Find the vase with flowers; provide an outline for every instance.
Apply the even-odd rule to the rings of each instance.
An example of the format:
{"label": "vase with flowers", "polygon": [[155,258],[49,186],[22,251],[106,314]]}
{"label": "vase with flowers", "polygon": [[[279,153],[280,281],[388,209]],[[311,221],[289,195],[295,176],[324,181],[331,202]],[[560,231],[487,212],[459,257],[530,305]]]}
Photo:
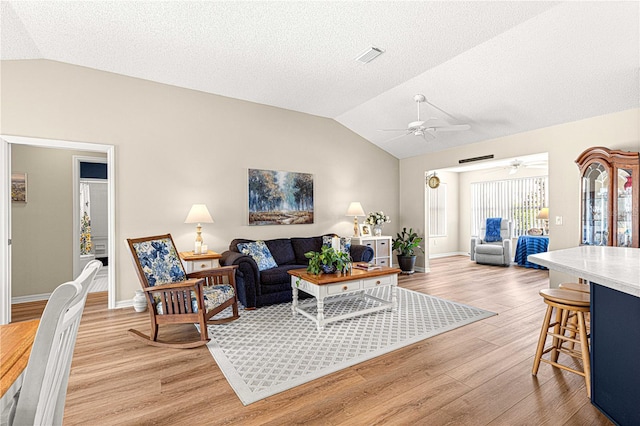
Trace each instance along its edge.
{"label": "vase with flowers", "polygon": [[390,218],[387,214],[386,216],[382,210],[378,212],[370,212],[366,218],[364,222],[369,225],[373,227],[375,237],[382,235],[382,228],[385,223],[390,223]]}

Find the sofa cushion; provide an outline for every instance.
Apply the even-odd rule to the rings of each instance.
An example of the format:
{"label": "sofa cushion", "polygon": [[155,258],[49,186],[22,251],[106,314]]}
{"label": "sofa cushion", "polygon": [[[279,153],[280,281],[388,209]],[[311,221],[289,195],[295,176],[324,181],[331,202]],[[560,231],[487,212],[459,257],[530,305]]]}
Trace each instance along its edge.
{"label": "sofa cushion", "polygon": [[488,244],[481,244],[476,246],[475,250],[476,254],[480,254],[493,255],[502,256],[504,251],[504,246],[500,243],[490,243]]}
{"label": "sofa cushion", "polygon": [[251,256],[257,264],[259,272],[269,269],[274,268],[278,266],[270,252],[264,241],[254,241],[256,242],[242,243],[238,244],[238,250],[242,253]]}
{"label": "sofa cushion", "polygon": [[295,255],[293,247],[290,238],[283,238],[281,239],[266,240],[265,243],[269,249],[275,261],[278,265],[282,265],[291,264],[295,263]]}
{"label": "sofa cushion", "polygon": [[261,284],[266,286],[275,285],[279,285],[283,283],[290,283],[290,276],[287,271],[294,269],[306,268],[306,265],[283,265],[285,266],[280,266],[261,272]]}
{"label": "sofa cushion", "polygon": [[308,259],[303,255],[310,251],[319,252],[322,246],[322,237],[308,237],[306,238],[291,238],[291,241],[295,254],[296,263],[300,265],[308,265]]}

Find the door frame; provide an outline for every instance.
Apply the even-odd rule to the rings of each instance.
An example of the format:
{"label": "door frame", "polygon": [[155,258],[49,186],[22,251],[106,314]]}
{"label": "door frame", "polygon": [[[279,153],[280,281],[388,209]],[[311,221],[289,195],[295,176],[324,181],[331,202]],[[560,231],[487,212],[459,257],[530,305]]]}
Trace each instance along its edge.
{"label": "door frame", "polygon": [[0,228],[0,281],[0,324],[8,324],[11,320],[11,201],[10,197],[11,169],[11,144],[74,150],[99,152],[107,154],[108,192],[107,198],[108,206],[108,237],[109,241],[108,254],[111,272],[108,276],[108,309],[114,309],[116,304],[115,295],[115,278],[116,272],[115,243],[115,214],[115,146],[112,145],[39,138],[9,135],[0,135],[0,150],[2,161],[0,161],[0,211],[4,219]]}

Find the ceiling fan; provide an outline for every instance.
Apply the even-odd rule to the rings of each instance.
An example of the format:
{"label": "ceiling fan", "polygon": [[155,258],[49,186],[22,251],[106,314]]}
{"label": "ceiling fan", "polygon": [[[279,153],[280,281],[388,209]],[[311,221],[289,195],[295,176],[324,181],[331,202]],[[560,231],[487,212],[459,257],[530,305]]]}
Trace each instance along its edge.
{"label": "ceiling fan", "polygon": [[511,175],[516,173],[522,168],[526,168],[547,169],[548,165],[545,161],[531,162],[525,162],[516,159],[508,165],[505,169],[508,169],[508,174]]}
{"label": "ceiling fan", "polygon": [[420,104],[424,102],[443,112],[448,115],[451,115],[427,101],[424,95],[420,94],[416,94],[413,99],[417,103],[418,113],[418,117],[417,121],[410,122],[407,128],[403,129],[378,129],[381,131],[401,131],[406,132],[389,140],[390,141],[412,134],[415,136],[420,136],[426,140],[431,139],[435,139],[435,135],[432,133],[455,131],[461,131],[470,129],[470,125],[466,124],[461,124],[453,125],[442,119],[438,118],[430,118],[426,120],[421,120],[420,115]]}

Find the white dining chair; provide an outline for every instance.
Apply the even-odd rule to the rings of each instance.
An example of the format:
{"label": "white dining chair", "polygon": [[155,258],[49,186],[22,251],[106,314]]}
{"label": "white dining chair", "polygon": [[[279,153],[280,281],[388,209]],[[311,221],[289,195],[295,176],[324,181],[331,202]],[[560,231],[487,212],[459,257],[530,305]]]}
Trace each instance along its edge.
{"label": "white dining chair", "polygon": [[22,387],[15,397],[8,419],[8,425],[62,425],[69,373],[79,325],[84,309],[88,291],[96,274],[103,265],[99,260],[93,260],[87,264],[77,279],[60,285],[52,293],[46,305],[40,321],[24,376]]}

